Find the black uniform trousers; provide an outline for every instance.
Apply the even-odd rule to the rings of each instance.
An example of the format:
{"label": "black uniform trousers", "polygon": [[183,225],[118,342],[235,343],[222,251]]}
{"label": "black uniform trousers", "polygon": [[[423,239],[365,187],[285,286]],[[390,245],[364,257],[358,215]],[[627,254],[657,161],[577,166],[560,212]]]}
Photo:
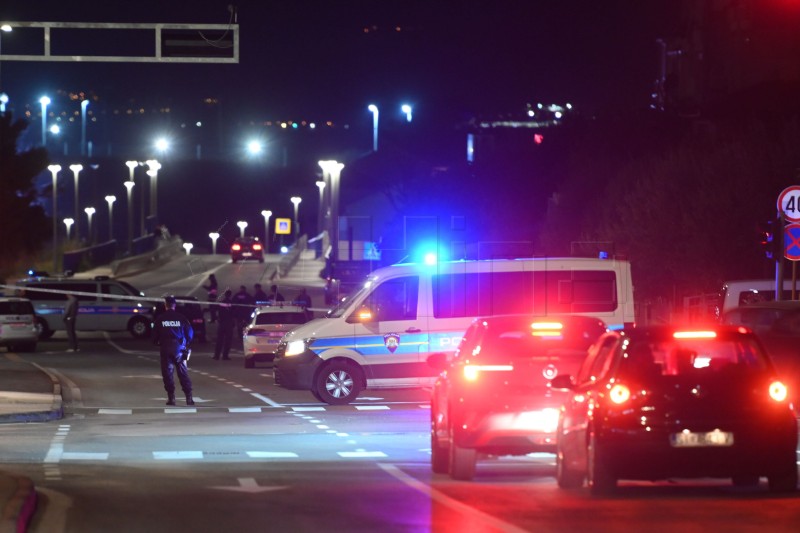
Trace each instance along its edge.
{"label": "black uniform trousers", "polygon": [[214,359],[219,359],[221,354],[223,359],[228,359],[233,337],[234,328],[235,324],[233,319],[229,318],[221,317],[218,328]]}
{"label": "black uniform trousers", "polygon": [[181,344],[169,342],[171,343],[162,343],[160,350],[161,371],[165,389],[169,396],[173,397],[175,392],[174,371],[177,371],[178,377],[183,391],[188,397],[192,392],[192,383],[189,377],[187,363],[182,361],[181,348]]}

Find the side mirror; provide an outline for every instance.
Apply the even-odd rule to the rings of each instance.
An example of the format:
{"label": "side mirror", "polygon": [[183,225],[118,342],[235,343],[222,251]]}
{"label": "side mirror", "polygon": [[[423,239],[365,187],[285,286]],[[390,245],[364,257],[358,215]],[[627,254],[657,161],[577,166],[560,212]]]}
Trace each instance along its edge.
{"label": "side mirror", "polygon": [[560,374],[551,380],[550,385],[552,389],[561,390],[570,390],[574,388],[571,376],[567,374]]}
{"label": "side mirror", "polygon": [[449,363],[447,354],[442,352],[438,352],[430,355],[427,359],[427,363],[435,370],[441,372],[447,369]]}

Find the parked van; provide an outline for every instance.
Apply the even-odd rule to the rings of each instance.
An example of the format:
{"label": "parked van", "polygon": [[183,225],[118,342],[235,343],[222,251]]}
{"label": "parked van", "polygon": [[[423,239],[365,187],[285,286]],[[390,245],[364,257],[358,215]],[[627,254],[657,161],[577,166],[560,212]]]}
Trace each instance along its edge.
{"label": "parked van", "polygon": [[26,297],[33,303],[40,340],[49,339],[57,330],[64,330],[63,316],[67,293],[75,293],[79,302],[79,310],[76,325],[77,331],[129,331],[136,339],[148,336],[151,330],[151,322],[152,304],[143,300],[144,294],[126,282],[110,279],[107,275],[84,279],[69,277],[31,277],[16,282],[18,295]]}
{"label": "parked van", "polygon": [[[763,279],[759,280],[743,280],[729,281],[724,284],[720,292],[720,304],[718,317],[722,317],[727,312],[734,308],[749,305],[754,303],[775,301],[775,290],[776,284],[775,279]],[[784,285],[781,300],[792,300],[792,285],[791,280],[784,280]],[[800,282],[798,285],[798,292],[800,292]]]}
{"label": "parked van", "polygon": [[349,403],[366,387],[404,387],[432,384],[436,373],[427,363],[427,357],[433,352],[454,352],[473,318],[505,314],[532,314],[543,316],[571,314],[597,317],[614,329],[634,324],[634,305],[630,266],[627,261],[583,258],[542,258],[534,259],[441,262],[435,265],[409,264],[396,265],[376,270],[369,275],[359,290],[344,299],[324,317],[291,330],[282,340],[276,352],[274,374],[276,383],[291,389],[309,389],[318,400],[333,404]]}

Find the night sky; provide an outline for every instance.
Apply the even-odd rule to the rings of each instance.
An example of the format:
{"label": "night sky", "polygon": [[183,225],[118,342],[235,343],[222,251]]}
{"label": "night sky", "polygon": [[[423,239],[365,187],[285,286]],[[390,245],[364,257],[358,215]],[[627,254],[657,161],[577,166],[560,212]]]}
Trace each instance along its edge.
{"label": "night sky", "polygon": [[[448,119],[467,113],[488,114],[520,112],[526,103],[569,103],[589,111],[646,107],[657,64],[655,40],[671,30],[673,14],[666,1],[608,0],[603,2],[511,0],[285,0],[281,1],[247,1],[236,3],[241,40],[241,62],[237,65],[160,65],[142,64],[2,62],[2,88],[14,99],[38,100],[38,95],[57,90],[94,90],[108,100],[218,97],[230,107],[253,113],[259,118],[350,120],[372,102],[387,106],[410,100],[418,112]],[[0,21],[228,23],[228,2],[204,0],[187,2],[136,0],[105,2],[38,0],[31,2],[4,2],[0,10]],[[15,33],[3,33],[2,52],[13,53]],[[107,44],[99,41],[94,51],[104,54]]]}

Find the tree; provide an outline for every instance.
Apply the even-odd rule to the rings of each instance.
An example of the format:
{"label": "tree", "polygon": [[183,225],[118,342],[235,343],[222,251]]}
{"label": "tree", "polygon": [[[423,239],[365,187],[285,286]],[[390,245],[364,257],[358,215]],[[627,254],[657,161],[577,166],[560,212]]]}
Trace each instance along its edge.
{"label": "tree", "polygon": [[38,200],[37,192],[33,182],[35,177],[46,169],[48,162],[47,151],[43,148],[37,148],[24,152],[17,152],[17,142],[28,125],[24,120],[13,121],[12,112],[6,112],[0,116],[0,251],[0,278],[4,278],[13,272],[19,260],[34,254],[48,238],[49,220]]}

